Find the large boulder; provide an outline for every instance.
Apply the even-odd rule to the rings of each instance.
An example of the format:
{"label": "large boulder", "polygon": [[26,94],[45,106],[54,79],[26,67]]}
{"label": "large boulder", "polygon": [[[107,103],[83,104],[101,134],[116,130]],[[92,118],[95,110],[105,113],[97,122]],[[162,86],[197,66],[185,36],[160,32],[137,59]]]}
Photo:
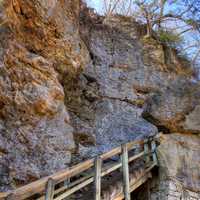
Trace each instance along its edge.
{"label": "large boulder", "polygon": [[177,78],[169,84],[168,88],[165,89],[148,97],[143,115],[144,117],[159,127],[168,132],[173,132],[173,131],[185,133],[200,133],[200,126],[199,128],[200,121],[198,116],[200,115],[199,110],[200,101],[199,100],[200,95],[199,84],[190,80]]}
{"label": "large boulder", "polygon": [[199,167],[200,159],[199,155],[200,151],[199,144],[200,146],[200,138],[199,136],[174,133],[169,135],[162,135],[160,142],[161,143],[157,150],[157,154],[159,162],[159,179],[156,180],[157,184],[152,187],[151,198],[153,200],[157,199],[168,200],[181,199],[185,200],[190,199],[198,200],[200,197],[200,171]]}

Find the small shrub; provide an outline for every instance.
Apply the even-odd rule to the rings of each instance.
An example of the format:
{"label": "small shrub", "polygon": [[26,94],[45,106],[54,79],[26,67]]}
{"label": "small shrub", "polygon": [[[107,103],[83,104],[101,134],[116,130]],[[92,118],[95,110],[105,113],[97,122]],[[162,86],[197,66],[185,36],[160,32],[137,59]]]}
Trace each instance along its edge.
{"label": "small shrub", "polygon": [[173,32],[163,30],[159,30],[161,31],[157,31],[159,32],[157,33],[159,41],[163,43],[172,44],[170,45],[181,43],[182,41],[182,40],[181,36]]}

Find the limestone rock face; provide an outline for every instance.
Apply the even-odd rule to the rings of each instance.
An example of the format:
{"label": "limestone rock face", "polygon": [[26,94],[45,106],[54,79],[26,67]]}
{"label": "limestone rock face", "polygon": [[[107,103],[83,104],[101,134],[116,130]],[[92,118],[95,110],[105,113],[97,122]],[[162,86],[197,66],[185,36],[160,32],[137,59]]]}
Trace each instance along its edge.
{"label": "limestone rock face", "polygon": [[[98,59],[99,50],[101,50],[101,55],[104,54],[105,62],[107,62],[110,67],[109,71],[106,72],[107,76],[112,73],[113,75],[112,80],[117,80],[117,74],[121,79],[118,80],[122,86],[118,87],[127,95],[127,99],[136,102],[137,97],[133,95],[133,91],[140,95],[140,101],[143,97],[145,104],[143,113],[143,117],[158,127],[168,132],[181,132],[200,133],[199,125],[200,123],[198,115],[200,113],[198,108],[200,103],[199,99],[200,95],[199,83],[192,78],[192,69],[182,60],[178,56],[175,52],[160,44],[152,38],[142,37],[144,33],[144,28],[132,20],[124,17],[112,17],[109,19],[104,20],[104,24],[112,29],[103,34],[107,35],[105,37],[98,28],[95,34],[93,30],[94,41],[91,50],[95,49],[94,54]],[[110,51],[106,51],[99,45],[94,45],[94,43],[100,43],[100,40],[95,40],[96,37],[97,39],[99,34],[108,39],[104,42],[112,47]],[[129,84],[123,86],[123,81]],[[130,88],[128,94],[126,88]],[[106,75],[104,75],[104,80],[106,80]],[[120,96],[120,92],[116,93]],[[119,51],[116,54],[116,49]],[[120,49],[123,54],[119,52]],[[114,93],[112,89],[111,93]],[[113,88],[113,86],[108,88]]]}
{"label": "limestone rock face", "polygon": [[187,80],[181,79],[177,79],[170,83],[168,88],[162,90],[158,93],[156,93],[148,98],[146,106],[143,115],[147,117],[151,121],[158,126],[168,128],[169,132],[176,131],[186,133],[190,132],[191,133],[200,133],[199,124],[200,122],[198,117],[199,113],[199,101],[200,93],[198,84],[186,79]]}
{"label": "limestone rock face", "polygon": [[199,97],[200,95],[199,83],[192,78],[192,69],[187,66],[176,54],[152,39],[143,37],[142,38],[143,30],[136,22],[126,18],[114,17],[100,22],[95,19],[98,23],[87,29],[85,23],[82,27],[82,33],[86,38],[92,57],[94,68],[90,66],[86,68],[86,73],[95,78],[99,84],[101,96],[122,99],[138,106],[143,107],[143,117],[158,127],[163,131],[172,132],[176,131],[183,132],[199,133],[200,130],[198,126],[199,122],[199,118],[194,116],[198,116]]}
{"label": "limestone rock face", "polygon": [[[140,109],[128,103],[118,100],[113,100],[106,98],[98,102],[94,109],[95,110],[94,119],[89,125],[86,121],[82,121],[76,117],[74,126],[76,135],[83,137],[78,138],[81,144],[79,151],[81,157],[85,158],[93,156],[111,150],[111,149],[129,141],[155,135],[157,132],[157,128],[152,125],[145,120],[141,117],[141,113],[142,109]],[[85,142],[83,139],[85,134]]]}
{"label": "limestone rock face", "polygon": [[9,0],[4,3],[7,5],[5,10],[9,26],[15,35],[15,39],[19,41],[30,51],[34,53],[35,52],[53,62],[55,68],[60,70],[61,72],[70,73],[79,71],[84,65],[87,59],[87,52],[85,48],[84,44],[81,40],[79,34],[79,24],[78,17],[79,13],[80,1],[78,0],[63,1],[51,0],[34,0],[30,1],[20,0],[13,1]]}
{"label": "limestone rock face", "polygon": [[178,181],[186,188],[191,189],[194,191],[200,192],[200,171],[199,167],[200,161],[199,155],[200,151],[199,145],[200,147],[200,137],[198,136],[193,135],[177,134],[169,134],[171,135],[164,136],[161,140],[161,144],[158,148],[158,155],[160,162],[159,160],[160,165],[163,170],[163,176],[166,177],[166,176],[175,178]]}
{"label": "limestone rock face", "polygon": [[[92,24],[87,22],[81,21],[81,33],[84,40],[87,45],[90,52],[91,61],[86,67],[81,75],[74,84],[77,86],[71,91],[65,83],[66,104],[69,108],[72,119],[76,141],[79,146],[79,152],[83,158],[101,153],[102,153],[122,144],[123,143],[139,138],[143,138],[157,134],[158,130],[153,124],[151,124],[142,117],[143,107],[146,96],[137,92],[140,88],[141,77],[143,77],[145,68],[143,64],[140,48],[140,43],[135,39],[118,30],[113,30],[110,26],[102,24],[92,25],[92,28],[88,27]],[[145,88],[148,92],[149,87]],[[84,16],[82,20],[86,20]]]}
{"label": "limestone rock face", "polygon": [[74,149],[73,128],[70,123],[69,115],[64,104],[64,91],[59,81],[64,76],[72,76],[81,70],[87,60],[87,52],[79,36],[77,16],[79,12],[79,1],[36,0],[30,1],[19,0],[13,1],[9,0],[3,2],[1,10],[0,42],[0,190],[5,190],[13,188],[47,175],[66,167],[71,162],[71,153]]}
{"label": "limestone rock face", "polygon": [[[152,134],[156,134],[156,128],[153,124],[157,126],[160,130],[169,132],[173,130],[178,130],[182,132],[188,131],[191,132],[200,130],[192,129],[193,124],[188,122],[186,117],[198,104],[199,89],[197,83],[192,80],[191,76],[186,76],[185,72],[189,69],[172,69],[168,64],[169,60],[165,64],[165,52],[159,44],[156,44],[160,47],[155,47],[155,41],[149,41],[149,38],[142,39],[135,27],[139,26],[137,23],[117,17],[103,20],[94,15],[89,18],[82,13],[81,24],[81,34],[90,52],[91,61],[86,67],[82,74],[76,82],[76,92],[70,90],[65,86],[66,94],[71,94],[66,99],[66,103],[70,109],[77,142],[80,143],[81,153],[88,155],[88,150],[96,148],[97,152],[108,149],[114,145],[121,144],[120,140],[126,142],[131,139],[138,137],[144,137]],[[124,108],[127,108],[129,115],[125,114]],[[125,130],[130,134],[121,133]],[[136,132],[136,134],[131,135],[131,132]],[[130,121],[130,125],[125,123]],[[119,130],[124,130],[120,133],[119,134]],[[198,127],[196,121],[195,126]],[[85,138],[81,142],[81,138]]]}
{"label": "limestone rock face", "polygon": [[200,150],[199,146],[200,144],[200,137],[195,135],[175,134],[168,135],[163,135],[161,139],[161,145],[158,147],[157,154],[159,161],[159,174],[160,178],[157,192],[154,187],[151,200],[158,199],[166,200],[179,199],[184,199],[182,200],[192,199],[196,200],[200,198],[200,160],[199,156]]}

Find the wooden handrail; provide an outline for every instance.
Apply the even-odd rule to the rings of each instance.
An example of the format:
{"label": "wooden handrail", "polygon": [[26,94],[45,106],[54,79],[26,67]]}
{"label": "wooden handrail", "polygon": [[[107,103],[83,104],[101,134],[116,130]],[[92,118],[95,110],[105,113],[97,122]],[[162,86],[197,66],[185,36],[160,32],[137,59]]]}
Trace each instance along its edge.
{"label": "wooden handrail", "polygon": [[3,199],[4,199],[10,194],[6,192],[7,193],[0,193],[0,200]]}
{"label": "wooden handrail", "polygon": [[[63,170],[52,175],[41,179],[29,184],[10,192],[6,193],[0,193],[0,200],[4,199],[9,196],[9,199],[18,200],[22,200],[30,197],[36,194],[39,194],[44,192],[48,181],[50,179],[54,180],[55,184],[60,183],[71,177],[75,176],[89,169],[94,166],[94,164],[95,158],[88,160],[74,166],[70,168]],[[122,149],[121,146],[114,149],[99,156],[99,157],[102,161],[105,160],[109,159],[114,156],[118,155],[122,153]],[[138,141],[134,141],[126,144],[127,150],[129,151],[133,149],[134,149],[135,145],[143,145],[148,141],[140,140]],[[103,174],[103,176],[121,167],[121,163],[120,163],[116,165],[115,165],[110,168],[102,170],[101,177]],[[129,158],[128,162],[132,162],[133,160],[137,159],[145,154],[145,152],[142,152],[137,155],[133,156]],[[94,181],[93,177],[90,178],[84,181],[87,183],[82,182],[80,186],[78,187],[82,188],[86,183],[86,185]],[[62,199],[58,197],[57,197],[56,199]],[[55,194],[57,194],[56,190],[55,189]],[[155,145],[153,145],[153,148],[155,148]],[[154,154],[154,158],[155,160],[155,156]],[[151,140],[153,140],[152,137]],[[66,185],[65,188],[67,188]]]}
{"label": "wooden handrail", "polygon": [[77,165],[72,168],[71,168],[64,170],[61,171],[53,175],[46,177],[34,182],[17,189],[6,194],[6,196],[11,196],[8,198],[15,200],[17,199],[22,200],[32,196],[32,195],[43,192],[44,191],[49,178],[51,178],[55,181],[57,182],[61,182],[68,178],[84,171],[93,166],[94,160],[95,159],[91,159],[89,160],[84,162]]}

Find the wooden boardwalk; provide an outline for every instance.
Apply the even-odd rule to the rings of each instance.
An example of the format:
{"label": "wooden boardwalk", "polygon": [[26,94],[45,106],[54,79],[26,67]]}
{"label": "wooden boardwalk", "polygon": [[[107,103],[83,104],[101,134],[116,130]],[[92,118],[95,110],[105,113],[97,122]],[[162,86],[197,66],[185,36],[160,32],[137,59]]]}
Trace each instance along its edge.
{"label": "wooden boardwalk", "polygon": [[[58,200],[75,199],[79,200],[83,199],[92,200],[131,200],[130,193],[146,182],[151,176],[152,169],[157,165],[156,148],[156,143],[154,138],[150,138],[146,140],[135,141],[121,145],[121,146],[90,160],[85,161],[77,165],[44,178],[7,193],[0,193],[0,200],[22,200],[26,199],[33,200]],[[106,176],[110,176],[110,181],[109,185],[105,180]],[[134,166],[137,161],[139,168],[134,169]],[[85,188],[89,188],[89,191],[81,191]],[[121,178],[116,179],[120,173],[122,174]]]}

